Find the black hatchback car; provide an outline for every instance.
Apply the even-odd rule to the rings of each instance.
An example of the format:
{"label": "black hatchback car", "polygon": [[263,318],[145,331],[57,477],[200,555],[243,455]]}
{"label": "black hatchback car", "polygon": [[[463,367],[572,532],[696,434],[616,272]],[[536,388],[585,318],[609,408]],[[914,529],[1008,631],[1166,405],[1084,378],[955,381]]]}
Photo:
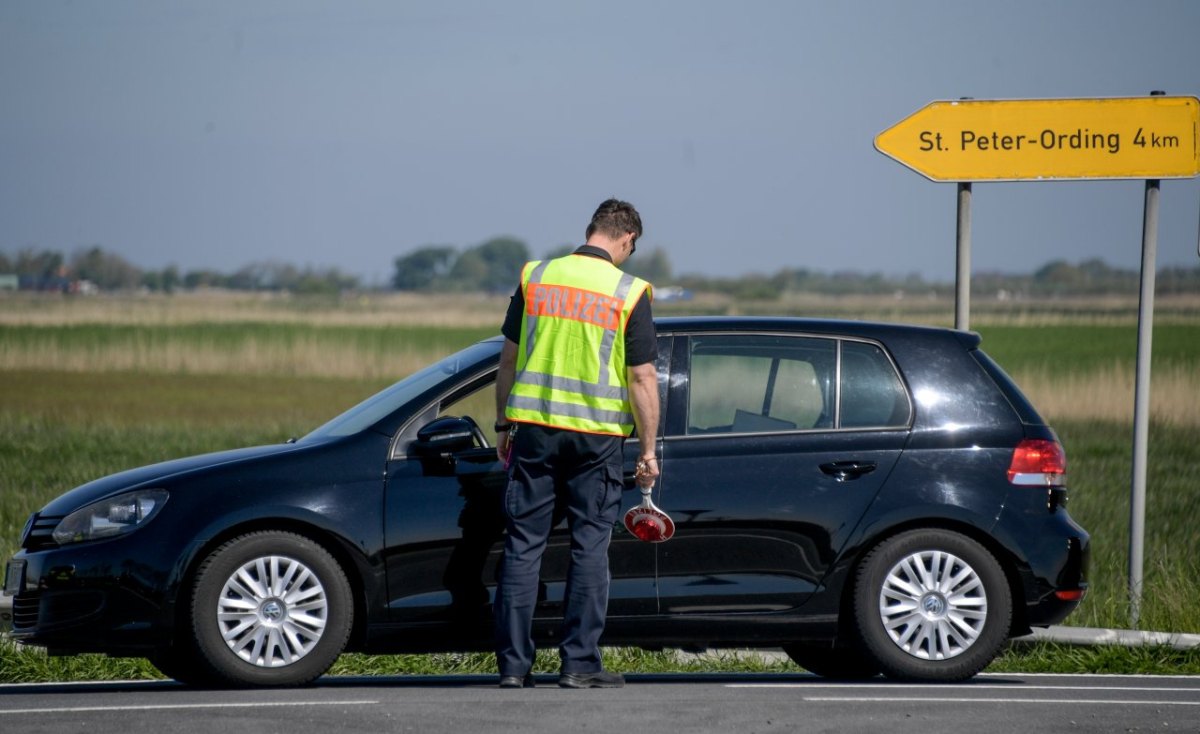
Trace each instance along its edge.
{"label": "black hatchback car", "polygon": [[[974,675],[991,661],[1008,639],[1063,620],[1085,594],[1090,537],[1067,513],[1065,454],[1054,433],[971,333],[903,325],[769,318],[684,318],[658,320],[662,475],[653,499],[676,523],[675,537],[664,543],[643,543],[617,524],[610,552],[612,583],[604,644],[652,648],[781,647],[800,665],[819,675],[954,682]],[[17,556],[7,563],[4,590],[15,598],[13,638],[60,655],[90,652],[147,657],[171,678],[206,685],[297,685],[321,675],[344,650],[372,653],[491,650],[491,607],[504,528],[501,506],[506,477],[478,423],[491,423],[500,338],[475,344],[382,391],[299,440],[166,462],[98,479],[53,500],[28,521]],[[569,549],[565,527],[558,527],[545,553],[535,635],[545,643],[557,635]],[[631,477],[638,442],[629,441],[626,452],[629,482],[623,512],[641,499]]]}

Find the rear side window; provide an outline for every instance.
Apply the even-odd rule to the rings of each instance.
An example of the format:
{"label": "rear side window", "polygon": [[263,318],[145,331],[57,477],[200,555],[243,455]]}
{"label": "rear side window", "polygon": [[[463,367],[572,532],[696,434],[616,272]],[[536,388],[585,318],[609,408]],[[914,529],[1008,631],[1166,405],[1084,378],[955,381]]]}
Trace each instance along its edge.
{"label": "rear side window", "polygon": [[687,435],[907,427],[912,409],[906,390],[886,353],[876,344],[832,338],[726,334],[695,336],[690,339]]}
{"label": "rear side window", "polygon": [[980,349],[974,349],[969,352],[991,378],[1011,405],[1023,424],[1032,425],[1045,425],[1045,422],[1016,384],[1007,374],[993,359]]}

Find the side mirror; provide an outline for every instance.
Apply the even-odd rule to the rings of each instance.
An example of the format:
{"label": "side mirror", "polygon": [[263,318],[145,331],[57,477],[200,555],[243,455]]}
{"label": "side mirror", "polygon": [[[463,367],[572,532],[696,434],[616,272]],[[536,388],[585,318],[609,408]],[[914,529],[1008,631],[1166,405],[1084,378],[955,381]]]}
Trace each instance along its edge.
{"label": "side mirror", "polygon": [[475,448],[477,439],[481,439],[482,433],[475,422],[469,417],[444,416],[428,423],[418,431],[417,438],[412,445],[413,450],[420,455],[428,457],[449,457],[456,453]]}

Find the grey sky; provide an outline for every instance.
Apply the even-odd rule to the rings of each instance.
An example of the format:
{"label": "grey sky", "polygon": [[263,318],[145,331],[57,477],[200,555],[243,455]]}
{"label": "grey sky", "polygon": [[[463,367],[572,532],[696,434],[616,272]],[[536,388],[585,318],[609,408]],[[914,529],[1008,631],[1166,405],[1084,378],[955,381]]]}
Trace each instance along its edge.
{"label": "grey sky", "polygon": [[[517,235],[537,254],[579,240],[595,204],[612,194],[636,203],[644,216],[644,246],[665,248],[676,271],[734,275],[790,267],[953,277],[955,187],[929,182],[872,149],[873,136],[933,99],[1139,96],[1155,89],[1200,94],[1200,2],[709,2],[316,2],[312,0],[211,2],[0,0],[0,250],[77,248],[97,243],[143,267],[234,269],[255,260],[338,267],[380,284],[390,277],[394,257],[430,243],[472,246],[494,235]],[[1136,268],[1140,254],[1143,183],[1119,182],[976,184],[973,209],[975,270],[1029,271],[1052,259],[1101,257],[1113,264]],[[1159,265],[1197,265],[1200,181],[1163,181]]]}

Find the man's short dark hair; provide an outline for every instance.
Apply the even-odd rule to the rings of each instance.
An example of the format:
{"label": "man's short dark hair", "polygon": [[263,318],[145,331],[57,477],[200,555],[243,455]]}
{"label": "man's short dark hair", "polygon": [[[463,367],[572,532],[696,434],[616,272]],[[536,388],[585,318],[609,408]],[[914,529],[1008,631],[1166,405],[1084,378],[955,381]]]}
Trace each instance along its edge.
{"label": "man's short dark hair", "polygon": [[613,239],[617,239],[628,233],[634,233],[635,239],[641,237],[643,231],[640,216],[632,204],[614,198],[610,198],[602,203],[595,212],[586,232],[586,238],[590,238],[594,233],[599,232]]}

